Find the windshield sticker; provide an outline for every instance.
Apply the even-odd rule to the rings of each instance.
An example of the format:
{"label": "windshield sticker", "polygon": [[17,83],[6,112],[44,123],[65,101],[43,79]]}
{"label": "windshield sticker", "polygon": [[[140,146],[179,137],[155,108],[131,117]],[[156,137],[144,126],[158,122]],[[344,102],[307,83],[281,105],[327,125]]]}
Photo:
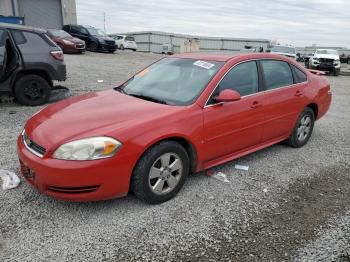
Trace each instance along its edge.
{"label": "windshield sticker", "polygon": [[215,65],[205,61],[204,61],[199,60],[195,62],[194,65],[204,68],[209,70],[210,69],[215,66]]}

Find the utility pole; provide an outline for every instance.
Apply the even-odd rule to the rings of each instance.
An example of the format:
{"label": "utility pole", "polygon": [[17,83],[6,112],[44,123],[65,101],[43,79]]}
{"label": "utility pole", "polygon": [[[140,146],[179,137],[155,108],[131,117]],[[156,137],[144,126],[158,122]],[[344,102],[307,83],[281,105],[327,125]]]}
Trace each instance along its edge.
{"label": "utility pole", "polygon": [[106,12],[103,13],[104,17],[104,31],[106,34]]}

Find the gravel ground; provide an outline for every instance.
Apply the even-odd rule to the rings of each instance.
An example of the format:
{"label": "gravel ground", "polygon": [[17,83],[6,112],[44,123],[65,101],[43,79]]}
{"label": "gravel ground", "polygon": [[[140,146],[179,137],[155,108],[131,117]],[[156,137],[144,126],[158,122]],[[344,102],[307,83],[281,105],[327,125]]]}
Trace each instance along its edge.
{"label": "gravel ground", "polygon": [[[59,201],[39,194],[24,182],[15,190],[0,191],[0,260],[7,261],[204,261],[350,261],[350,118],[349,114],[350,78],[345,76],[329,77],[334,95],[332,107],[326,116],[316,123],[314,133],[308,144],[299,150],[279,144],[213,169],[226,173],[231,183],[223,183],[202,173],[191,175],[182,190],[177,197],[161,205],[151,206],[141,202],[131,195],[125,198],[101,202],[83,204]],[[160,55],[125,52],[119,52],[113,55],[105,54],[66,55],[66,60],[70,78],[63,84],[70,88],[73,95],[110,88],[150,63],[160,58]],[[19,173],[15,142],[26,120],[42,107],[25,107],[14,104],[2,103],[0,107],[0,169],[8,169]],[[234,169],[235,164],[249,165],[249,171],[239,171]],[[101,84],[96,80],[105,80]]]}

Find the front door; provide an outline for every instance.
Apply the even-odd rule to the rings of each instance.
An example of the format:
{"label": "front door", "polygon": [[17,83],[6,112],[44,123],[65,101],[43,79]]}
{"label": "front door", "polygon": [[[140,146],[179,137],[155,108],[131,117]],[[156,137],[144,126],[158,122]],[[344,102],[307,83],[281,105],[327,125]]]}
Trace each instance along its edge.
{"label": "front door", "polygon": [[[225,76],[219,84],[203,110],[204,122],[204,149],[206,162],[246,149],[260,143],[262,136],[264,121],[264,94],[259,92],[259,76],[256,61],[249,61],[234,66]],[[220,104],[215,103],[215,98],[221,91],[227,89],[232,89],[240,93],[242,97],[241,100]]]}

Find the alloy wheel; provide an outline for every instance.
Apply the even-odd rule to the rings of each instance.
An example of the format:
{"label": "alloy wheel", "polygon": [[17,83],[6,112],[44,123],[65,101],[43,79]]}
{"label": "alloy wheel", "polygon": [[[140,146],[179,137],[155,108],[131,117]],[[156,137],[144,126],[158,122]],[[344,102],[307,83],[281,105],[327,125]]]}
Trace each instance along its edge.
{"label": "alloy wheel", "polygon": [[301,118],[297,131],[297,137],[299,142],[303,142],[308,136],[310,134],[311,126],[311,121],[312,123],[310,116],[306,115],[305,116]]}
{"label": "alloy wheel", "polygon": [[158,158],[153,164],[150,170],[149,175],[149,185],[152,192],[158,195],[163,195],[168,193],[174,190],[179,182],[183,174],[183,164],[181,158],[177,154],[173,153],[165,153]]}

